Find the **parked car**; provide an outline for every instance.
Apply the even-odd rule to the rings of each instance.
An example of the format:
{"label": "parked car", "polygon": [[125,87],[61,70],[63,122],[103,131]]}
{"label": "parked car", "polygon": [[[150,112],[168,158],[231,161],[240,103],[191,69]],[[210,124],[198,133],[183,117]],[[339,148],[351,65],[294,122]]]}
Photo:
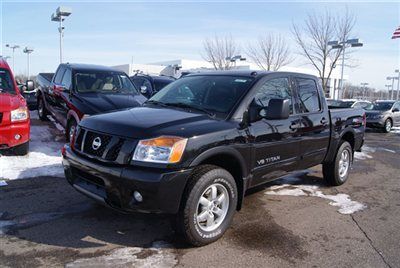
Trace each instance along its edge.
{"label": "parked car", "polygon": [[343,108],[362,108],[364,109],[370,105],[371,105],[371,102],[366,100],[361,100],[345,99],[337,100],[329,99],[328,101],[327,99],[328,106],[330,109]]}
{"label": "parked car", "polygon": [[390,101],[382,100],[375,102],[371,105],[366,108],[367,127],[375,128],[379,128],[383,129],[386,133],[390,132],[393,126],[400,126],[400,101]]}
{"label": "parked car", "polygon": [[[8,149],[12,149],[16,155],[26,155],[29,151],[30,127],[29,112],[27,104],[16,83],[11,70],[5,60],[0,57],[0,150]],[[31,89],[33,85],[32,81],[28,81],[26,86]]]}
{"label": "parked car", "polygon": [[67,63],[59,66],[55,74],[47,73],[40,73],[37,78],[39,84],[37,98],[39,118],[43,120],[47,120],[47,115],[51,115],[66,128],[66,139],[69,140],[76,126],[83,117],[115,110],[130,108],[141,105],[147,99],[140,94],[126,74],[120,71],[107,67],[94,65],[76,64],[71,64]]}
{"label": "parked car", "polygon": [[139,75],[132,76],[130,77],[132,81],[135,85],[145,97],[149,98],[167,85],[176,80],[176,79],[171,77],[165,76],[155,76],[145,75],[137,74]]}
{"label": "parked car", "polygon": [[33,86],[31,90],[28,90],[26,84],[18,84],[18,87],[20,92],[25,99],[27,103],[29,110],[36,110],[37,108],[37,91],[34,87],[34,83],[33,81],[29,83],[33,83]]}
{"label": "parked car", "polygon": [[347,182],[354,152],[360,150],[363,144],[365,127],[365,112],[361,109],[347,109],[329,110],[317,78],[309,75],[283,72],[223,71],[188,75],[170,84],[140,107],[86,118],[81,121],[71,142],[63,147],[63,164],[67,180],[76,190],[117,210],[128,212],[170,213],[176,215],[178,232],[183,234],[188,242],[197,246],[208,244],[220,238],[230,225],[235,211],[241,208],[246,190],[286,175],[290,172],[322,164],[324,177],[330,185],[340,185]]}

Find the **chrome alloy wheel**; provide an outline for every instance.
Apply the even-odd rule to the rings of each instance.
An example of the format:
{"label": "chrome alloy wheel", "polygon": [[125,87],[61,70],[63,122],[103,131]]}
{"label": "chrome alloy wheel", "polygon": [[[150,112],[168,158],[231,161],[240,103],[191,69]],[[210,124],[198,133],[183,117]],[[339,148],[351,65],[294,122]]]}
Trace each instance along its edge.
{"label": "chrome alloy wheel", "polygon": [[350,154],[348,150],[343,150],[340,157],[339,164],[339,176],[342,180],[347,174],[350,166]]}
{"label": "chrome alloy wheel", "polygon": [[216,230],[220,226],[224,220],[227,214],[229,207],[229,196],[228,191],[224,185],[218,183],[214,183],[207,188],[202,194],[198,202],[197,207],[197,211],[196,215],[197,221],[198,226],[204,231],[209,232]]}
{"label": "chrome alloy wheel", "polygon": [[43,100],[39,99],[38,108],[38,113],[41,118],[43,116],[44,108]]}
{"label": "chrome alloy wheel", "polygon": [[75,125],[72,125],[69,130],[69,139],[71,142],[76,128]]}
{"label": "chrome alloy wheel", "polygon": [[385,128],[386,132],[390,132],[391,128],[392,128],[392,124],[390,120],[387,120],[385,126]]}

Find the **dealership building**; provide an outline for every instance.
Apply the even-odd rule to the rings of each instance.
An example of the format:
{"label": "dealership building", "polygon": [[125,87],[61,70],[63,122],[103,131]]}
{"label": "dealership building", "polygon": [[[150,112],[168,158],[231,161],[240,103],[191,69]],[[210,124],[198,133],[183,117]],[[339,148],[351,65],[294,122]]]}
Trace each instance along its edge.
{"label": "dealership building", "polygon": [[[214,70],[213,65],[209,62],[201,60],[179,59],[176,60],[164,61],[146,64],[137,64],[135,63],[118,65],[113,67],[125,72],[130,76],[132,76],[138,73],[153,75],[159,75],[172,76],[177,78],[180,77],[182,72],[205,72]],[[328,83],[329,93],[327,97],[334,98],[338,98],[339,87],[340,83],[340,68],[335,68],[332,72],[330,79]],[[279,69],[282,71],[304,73],[318,76],[317,70],[301,67],[285,66]],[[251,62],[245,61],[238,61],[232,69],[253,70],[261,70],[259,66]],[[345,74],[344,79],[345,80],[349,79]]]}

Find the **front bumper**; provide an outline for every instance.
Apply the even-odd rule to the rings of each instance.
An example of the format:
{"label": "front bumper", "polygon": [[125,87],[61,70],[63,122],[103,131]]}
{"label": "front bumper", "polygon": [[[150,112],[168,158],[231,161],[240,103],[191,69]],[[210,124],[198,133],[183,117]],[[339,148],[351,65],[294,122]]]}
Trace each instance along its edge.
{"label": "front bumper", "polygon": [[[106,205],[123,212],[137,212],[174,214],[178,212],[183,192],[188,178],[192,170],[188,169],[176,171],[132,166],[111,166],[99,162],[95,162],[77,154],[71,150],[70,146],[66,145],[63,154],[63,163],[65,175],[68,181],[75,189],[88,196]],[[134,191],[139,192],[143,198],[143,202],[138,202],[133,196]]]}
{"label": "front bumper", "polygon": [[[6,149],[14,147],[25,143],[29,141],[30,135],[30,122],[28,119],[27,121],[9,124],[9,123],[2,125],[0,123],[0,149]],[[17,134],[21,137],[18,139],[15,138]]]}
{"label": "front bumper", "polygon": [[379,128],[384,127],[385,123],[385,122],[384,118],[378,118],[380,119],[376,118],[378,119],[367,119],[367,127],[374,128]]}

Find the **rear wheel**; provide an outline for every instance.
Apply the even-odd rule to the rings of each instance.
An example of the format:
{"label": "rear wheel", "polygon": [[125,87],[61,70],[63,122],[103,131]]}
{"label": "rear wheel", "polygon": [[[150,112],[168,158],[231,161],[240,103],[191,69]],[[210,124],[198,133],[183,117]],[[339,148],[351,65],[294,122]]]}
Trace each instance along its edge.
{"label": "rear wheel", "polygon": [[385,133],[389,133],[392,127],[392,123],[391,119],[386,119],[384,126],[384,129],[383,129]]}
{"label": "rear wheel", "polygon": [[237,189],[235,181],[231,174],[227,171],[216,166],[209,165],[205,165],[199,167],[195,170],[184,195],[183,200],[183,205],[177,219],[178,232],[184,235],[186,241],[195,246],[202,246],[213,242],[219,239],[230,226],[237,204]]}
{"label": "rear wheel", "polygon": [[13,148],[13,150],[14,154],[18,156],[22,156],[28,154],[29,152],[29,141],[25,143],[17,146]]}
{"label": "rear wheel", "polygon": [[38,112],[39,118],[43,121],[48,121],[48,116],[47,118],[48,113],[47,109],[46,109],[42,95],[39,95],[38,100]]}
{"label": "rear wheel", "polygon": [[353,152],[351,145],[347,141],[343,141],[340,145],[333,162],[325,163],[323,165],[323,175],[325,179],[330,185],[334,186],[338,186],[343,184],[347,181],[352,162]]}
{"label": "rear wheel", "polygon": [[67,127],[65,133],[66,137],[66,141],[68,142],[71,141],[73,135],[76,129],[77,123],[75,120],[76,119],[70,119],[68,122]]}

